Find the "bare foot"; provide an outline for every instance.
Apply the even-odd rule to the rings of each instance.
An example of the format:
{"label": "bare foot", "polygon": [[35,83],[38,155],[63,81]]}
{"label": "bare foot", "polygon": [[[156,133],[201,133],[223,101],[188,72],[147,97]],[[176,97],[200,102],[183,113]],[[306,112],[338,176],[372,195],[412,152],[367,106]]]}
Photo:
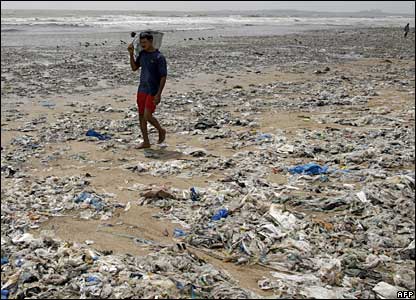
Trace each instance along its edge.
{"label": "bare foot", "polygon": [[159,132],[159,137],[158,144],[160,144],[164,142],[166,135],[166,131],[167,130],[163,129]]}
{"label": "bare foot", "polygon": [[142,142],[144,143],[142,143],[134,148],[138,149],[141,149],[150,148],[150,144],[146,143]]}

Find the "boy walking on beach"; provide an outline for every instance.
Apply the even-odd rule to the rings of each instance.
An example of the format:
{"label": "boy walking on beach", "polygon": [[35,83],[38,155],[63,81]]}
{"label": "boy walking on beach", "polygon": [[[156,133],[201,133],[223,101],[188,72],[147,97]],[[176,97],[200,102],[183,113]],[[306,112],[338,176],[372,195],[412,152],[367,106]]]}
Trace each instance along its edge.
{"label": "boy walking on beach", "polygon": [[142,32],[140,35],[140,45],[143,49],[135,60],[134,55],[134,48],[132,44],[127,47],[130,55],[130,64],[133,71],[138,70],[141,66],[140,81],[137,94],[137,102],[139,114],[140,126],[143,138],[143,142],[136,147],[139,149],[150,148],[150,144],[148,136],[147,125],[147,121],[151,124],[158,130],[159,136],[158,143],[161,143],[165,140],[166,130],[161,127],[158,121],[153,115],[157,106],[161,100],[161,95],[166,82],[167,70],[166,61],[164,57],[159,51],[153,47],[153,37],[151,33],[147,32]]}

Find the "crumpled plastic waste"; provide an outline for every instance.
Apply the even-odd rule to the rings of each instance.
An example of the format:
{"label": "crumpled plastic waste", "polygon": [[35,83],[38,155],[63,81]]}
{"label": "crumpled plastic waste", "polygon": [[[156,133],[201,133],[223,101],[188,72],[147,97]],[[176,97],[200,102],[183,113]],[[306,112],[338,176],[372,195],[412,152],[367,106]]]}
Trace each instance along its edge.
{"label": "crumpled plastic waste", "polygon": [[292,174],[298,174],[315,175],[324,174],[328,172],[328,166],[324,166],[322,167],[317,164],[313,163],[308,163],[308,164],[297,166],[288,169],[288,171]]}
{"label": "crumpled plastic waste", "polygon": [[265,134],[261,134],[256,138],[256,142],[267,141],[272,139],[272,135],[267,133],[263,133]]}
{"label": "crumpled plastic waste", "polygon": [[107,135],[105,135],[101,134],[96,131],[92,129],[90,129],[86,132],[86,136],[95,137],[99,139],[100,140],[107,140],[111,139],[111,136]]}
{"label": "crumpled plastic waste", "polygon": [[44,100],[39,103],[44,107],[50,108],[54,108],[56,105],[56,104],[52,102],[47,100]]}
{"label": "crumpled plastic waste", "polygon": [[85,203],[90,205],[93,207],[98,211],[102,210],[104,208],[105,204],[104,204],[102,199],[88,192],[82,192],[79,196],[74,199],[74,202],[77,203]]}
{"label": "crumpled plastic waste", "polygon": [[1,292],[1,299],[3,300],[7,300],[9,295],[9,290],[6,289],[2,289]]}
{"label": "crumpled plastic waste", "polygon": [[385,282],[379,282],[378,284],[374,286],[373,290],[377,295],[383,299],[396,299],[399,291],[401,291],[400,287],[397,287],[392,285]]}
{"label": "crumpled plastic waste", "polygon": [[273,219],[281,228],[290,230],[294,230],[298,229],[300,225],[298,220],[294,215],[289,212],[284,212],[280,209],[278,205],[274,204],[273,203],[270,207],[269,212],[270,216],[274,218]]}
{"label": "crumpled plastic waste", "polygon": [[210,220],[217,221],[223,218],[227,218],[228,217],[228,213],[229,213],[227,209],[221,209],[215,213],[211,218],[212,219]]}
{"label": "crumpled plastic waste", "polygon": [[8,258],[6,257],[1,257],[1,265],[8,264],[9,262]]}
{"label": "crumpled plastic waste", "polygon": [[186,234],[183,230],[176,228],[175,228],[173,233],[174,235],[174,237],[182,237],[186,236]]}
{"label": "crumpled plastic waste", "polygon": [[191,195],[191,200],[194,201],[198,201],[200,197],[195,187],[193,187],[190,189]]}

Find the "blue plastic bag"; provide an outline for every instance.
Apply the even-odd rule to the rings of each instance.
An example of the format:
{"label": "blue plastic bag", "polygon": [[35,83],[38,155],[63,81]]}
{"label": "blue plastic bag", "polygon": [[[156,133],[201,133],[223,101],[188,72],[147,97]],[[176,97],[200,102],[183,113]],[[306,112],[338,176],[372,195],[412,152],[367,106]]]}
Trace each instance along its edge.
{"label": "blue plastic bag", "polygon": [[86,279],[87,282],[99,282],[100,280],[100,279],[94,276],[88,276]]}
{"label": "blue plastic bag", "polygon": [[176,228],[175,228],[173,233],[174,235],[174,237],[181,237],[186,236],[186,234],[183,230]]}
{"label": "blue plastic bag", "polygon": [[74,202],[77,203],[85,203],[89,204],[95,208],[97,210],[102,210],[104,207],[105,206],[101,199],[97,197],[90,193],[86,192],[82,192],[78,197],[74,199]]}
{"label": "blue plastic bag", "polygon": [[7,300],[9,295],[9,290],[6,289],[2,289],[1,292],[1,299],[3,300]]}
{"label": "blue plastic bag", "polygon": [[192,299],[196,299],[196,295],[194,291],[195,287],[192,283],[191,288],[191,297]]}
{"label": "blue plastic bag", "polygon": [[83,202],[92,196],[90,193],[86,192],[83,192],[73,201],[77,203]]}
{"label": "blue plastic bag", "polygon": [[217,213],[212,216],[211,220],[216,221],[221,220],[219,219],[224,218],[228,217],[228,210],[226,209],[220,209]]}
{"label": "blue plastic bag", "polygon": [[6,257],[2,257],[1,260],[1,265],[8,264],[9,262],[8,258]]}
{"label": "blue plastic bag", "polygon": [[198,201],[199,199],[199,195],[194,187],[193,187],[190,189],[191,193],[191,197],[192,201]]}
{"label": "blue plastic bag", "polygon": [[95,206],[93,207],[97,210],[102,210],[104,207],[104,205],[100,199],[96,198],[92,198],[90,204],[90,205]]}
{"label": "blue plastic bag", "polygon": [[100,140],[106,140],[111,138],[111,137],[107,135],[103,135],[95,131],[96,130],[89,129],[86,134],[86,136],[96,137]]}
{"label": "blue plastic bag", "polygon": [[19,257],[19,259],[18,257],[15,261],[15,266],[17,267],[21,267],[24,263],[23,259]]}
{"label": "blue plastic bag", "polygon": [[178,281],[177,283],[176,281],[176,288],[180,290],[183,290],[185,286],[184,285],[184,284]]}
{"label": "blue plastic bag", "polygon": [[267,133],[263,134],[261,134],[256,138],[256,142],[264,141],[272,139],[272,135]]}
{"label": "blue plastic bag", "polygon": [[313,163],[309,163],[307,164],[298,166],[291,168],[288,169],[288,171],[292,174],[298,174],[315,175],[324,174],[328,172],[328,166],[324,166],[322,167],[317,164]]}

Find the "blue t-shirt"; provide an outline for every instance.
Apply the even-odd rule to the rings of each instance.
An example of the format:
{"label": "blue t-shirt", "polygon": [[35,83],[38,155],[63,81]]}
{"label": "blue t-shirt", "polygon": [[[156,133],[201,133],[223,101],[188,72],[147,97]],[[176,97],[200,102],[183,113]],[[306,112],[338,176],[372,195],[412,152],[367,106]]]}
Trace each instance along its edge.
{"label": "blue t-shirt", "polygon": [[165,57],[157,50],[153,52],[147,52],[142,50],[139,55],[136,59],[136,64],[140,62],[141,70],[140,77],[140,81],[138,89],[138,92],[141,92],[152,95],[155,95],[159,89],[161,77],[167,76],[167,67]]}

